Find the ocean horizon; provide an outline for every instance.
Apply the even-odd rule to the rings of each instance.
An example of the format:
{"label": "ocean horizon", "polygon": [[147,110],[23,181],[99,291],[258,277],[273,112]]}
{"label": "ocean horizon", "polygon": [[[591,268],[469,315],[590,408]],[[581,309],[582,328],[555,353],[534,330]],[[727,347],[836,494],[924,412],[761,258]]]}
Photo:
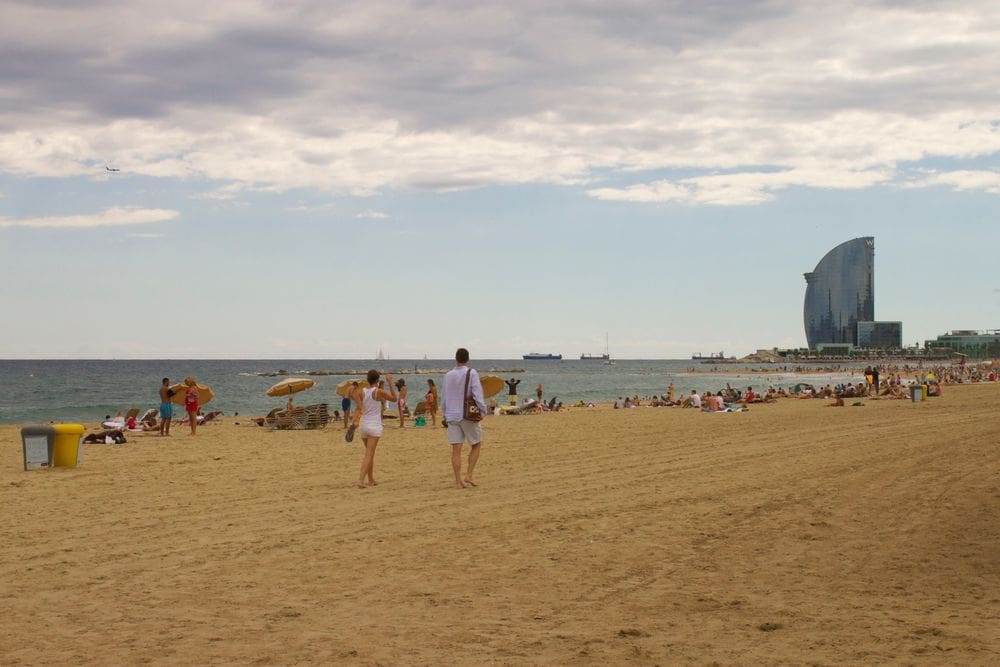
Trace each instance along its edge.
{"label": "ocean horizon", "polygon": [[[267,397],[265,391],[284,377],[302,375],[313,378],[317,385],[292,397],[297,404],[329,403],[331,410],[340,408],[340,397],[334,393],[337,383],[374,367],[407,380],[411,406],[425,393],[428,378],[438,383],[455,362],[450,359],[393,359],[379,360],[354,358],[342,359],[0,359],[0,375],[6,389],[0,397],[0,423],[99,422],[105,416],[137,407],[141,410],[158,406],[158,389],[163,376],[175,382],[189,375],[212,388],[215,397],[205,410],[221,410],[226,416],[264,414],[274,407],[284,405],[284,400]],[[542,384],[545,401],[553,398],[564,403],[612,401],[619,396],[664,394],[672,382],[677,393],[722,389],[728,382],[736,388],[778,386],[790,388],[799,382],[826,384],[856,377],[865,363],[836,362],[832,375],[817,364],[774,364],[746,363],[706,364],[688,359],[616,359],[609,365],[600,360],[531,361],[520,359],[474,359],[471,365],[483,375],[519,378],[518,395],[534,396],[537,384]]]}

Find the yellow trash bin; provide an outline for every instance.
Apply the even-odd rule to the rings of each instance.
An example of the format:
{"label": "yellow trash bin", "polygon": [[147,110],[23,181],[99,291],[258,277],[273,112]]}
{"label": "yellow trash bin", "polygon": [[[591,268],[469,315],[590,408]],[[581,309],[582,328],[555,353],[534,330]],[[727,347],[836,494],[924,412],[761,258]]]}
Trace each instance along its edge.
{"label": "yellow trash bin", "polygon": [[79,424],[55,424],[51,426],[54,431],[52,453],[52,466],[75,468],[79,464],[82,453],[80,444],[85,428]]}
{"label": "yellow trash bin", "polygon": [[921,400],[927,400],[928,394],[928,384],[925,383],[921,385]]}

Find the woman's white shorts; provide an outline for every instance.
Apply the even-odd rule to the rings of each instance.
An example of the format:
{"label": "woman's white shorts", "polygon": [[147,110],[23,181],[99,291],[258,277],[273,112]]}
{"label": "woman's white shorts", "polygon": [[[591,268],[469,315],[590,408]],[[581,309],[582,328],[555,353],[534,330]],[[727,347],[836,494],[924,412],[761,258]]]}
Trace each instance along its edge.
{"label": "woman's white shorts", "polygon": [[364,439],[368,437],[375,437],[380,438],[383,433],[383,427],[381,423],[377,424],[366,424],[363,422],[359,425],[358,434],[360,438]]}

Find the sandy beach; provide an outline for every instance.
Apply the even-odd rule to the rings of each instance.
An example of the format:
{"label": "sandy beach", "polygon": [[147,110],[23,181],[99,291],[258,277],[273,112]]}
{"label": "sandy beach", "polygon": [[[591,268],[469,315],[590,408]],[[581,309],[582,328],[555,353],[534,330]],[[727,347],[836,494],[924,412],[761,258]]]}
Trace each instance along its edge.
{"label": "sandy beach", "polygon": [[443,429],[387,427],[376,459],[377,488],[354,489],[362,445],[344,442],[339,424],[320,431],[274,432],[228,418],[189,437],[179,424],[170,439],[135,434],[125,446],[86,445],[82,468],[22,472],[19,427],[0,425],[0,567],[4,620],[0,627],[0,664],[500,664],[866,664],[989,665],[1000,659],[1000,384],[957,386],[923,403],[866,399],[863,407],[826,408],[828,401],[788,399],[740,414],[708,414],[672,408],[584,408],[543,415],[488,418],[477,488],[454,490]]}

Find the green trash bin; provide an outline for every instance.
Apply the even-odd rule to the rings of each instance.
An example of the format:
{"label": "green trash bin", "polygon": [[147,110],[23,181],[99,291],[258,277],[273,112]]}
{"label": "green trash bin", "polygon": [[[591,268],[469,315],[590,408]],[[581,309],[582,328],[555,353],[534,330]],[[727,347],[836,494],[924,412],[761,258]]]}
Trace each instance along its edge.
{"label": "green trash bin", "polygon": [[52,452],[52,466],[75,468],[81,463],[82,455],[81,443],[85,428],[79,424],[53,424],[54,434]]}

